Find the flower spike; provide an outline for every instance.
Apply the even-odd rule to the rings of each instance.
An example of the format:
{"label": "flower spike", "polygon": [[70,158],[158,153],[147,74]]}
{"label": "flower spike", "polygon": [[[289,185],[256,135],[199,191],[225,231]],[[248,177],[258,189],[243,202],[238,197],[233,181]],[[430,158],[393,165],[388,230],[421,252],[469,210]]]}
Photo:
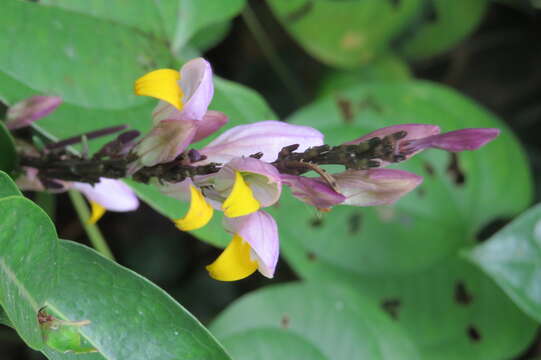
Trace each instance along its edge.
{"label": "flower spike", "polygon": [[214,262],[206,267],[211,277],[220,281],[234,281],[242,279],[250,275],[256,271],[258,267],[258,263],[251,258],[251,249],[249,244],[242,239],[239,235],[235,235],[228,246]]}
{"label": "flower spike", "polygon": [[235,171],[235,181],[231,193],[224,202],[222,206],[225,216],[230,217],[237,217],[250,214],[260,209],[260,203],[255,198],[252,191],[248,185],[247,185],[239,171]]}
{"label": "flower spike", "polygon": [[186,215],[182,218],[174,221],[177,228],[183,231],[189,231],[198,229],[206,225],[211,219],[213,215],[213,210],[211,206],[207,203],[202,194],[195,186],[191,185],[190,188],[191,198],[190,207]]}
{"label": "flower spike", "polygon": [[183,106],[182,101],[183,94],[178,82],[180,79],[180,72],[172,69],[159,69],[146,74],[140,78],[135,83],[134,90],[136,95],[147,96],[153,97],[165,101],[175,107],[176,109],[181,110]]}

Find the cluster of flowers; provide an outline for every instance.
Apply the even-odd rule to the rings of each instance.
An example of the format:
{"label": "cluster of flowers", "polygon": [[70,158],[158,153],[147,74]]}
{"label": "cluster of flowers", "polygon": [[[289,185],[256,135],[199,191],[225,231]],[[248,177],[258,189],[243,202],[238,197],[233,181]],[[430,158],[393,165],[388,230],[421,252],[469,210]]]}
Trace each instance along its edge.
{"label": "cluster of flowers", "polygon": [[[152,71],[135,82],[135,94],[153,97],[160,100],[152,115],[154,128],[130,149],[136,160],[130,164],[128,174],[134,174],[142,168],[178,160],[194,166],[216,163],[222,164],[219,171],[204,175],[193,176],[180,182],[161,182],[156,184],[163,193],[180,200],[190,202],[189,210],[183,218],[173,220],[177,227],[185,232],[205,226],[211,219],[215,210],[224,212],[224,229],[232,234],[231,242],[217,259],[207,267],[211,277],[225,282],[245,278],[257,270],[266,277],[273,278],[279,254],[279,241],[276,221],[263,208],[271,206],[279,200],[283,184],[289,186],[295,197],[319,209],[328,209],[336,205],[370,206],[393,203],[420,184],[423,177],[401,170],[383,168],[389,163],[382,159],[376,168],[364,170],[347,169],[342,172],[325,177],[308,177],[293,173],[281,172],[275,163],[282,149],[293,144],[298,144],[298,152],[324,145],[323,135],[315,129],[272,120],[234,127],[224,132],[200,150],[191,152],[192,156],[182,156],[190,145],[211,135],[228,122],[227,116],[220,112],[207,110],[214,92],[211,65],[201,57],[188,62],[178,71],[167,69]],[[428,148],[437,148],[453,152],[477,149],[499,135],[499,129],[463,129],[441,134],[438,126],[422,124],[404,124],[383,128],[345,144],[354,145],[399,134],[393,142],[391,152],[404,160]],[[90,200],[95,211],[128,211],[137,207],[137,199],[128,187],[116,180],[103,179],[94,186],[77,183],[66,184],[82,191]],[[22,123],[21,116],[13,115],[7,126],[17,126]],[[27,176],[21,186],[28,189],[33,176]],[[96,212],[92,219],[99,218]]]}

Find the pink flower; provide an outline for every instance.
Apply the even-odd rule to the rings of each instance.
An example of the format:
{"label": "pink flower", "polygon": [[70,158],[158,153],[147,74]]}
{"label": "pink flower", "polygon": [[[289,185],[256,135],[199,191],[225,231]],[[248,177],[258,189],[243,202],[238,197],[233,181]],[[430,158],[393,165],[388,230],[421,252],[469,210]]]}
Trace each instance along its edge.
{"label": "pink flower", "polygon": [[62,99],[60,97],[52,96],[33,96],[15,104],[8,109],[6,116],[6,125],[8,129],[13,130],[28,126],[29,126],[34,122],[48,115],[52,112],[62,103]]}
{"label": "pink flower", "polygon": [[153,112],[153,120],[154,128],[135,147],[133,151],[138,157],[137,161],[133,164],[128,172],[133,173],[144,166],[150,166],[171,161],[184,151],[191,143],[203,139],[217,130],[227,122],[227,117],[221,112],[207,110],[213,96],[212,70],[209,63],[201,57],[190,61],[183,66],[180,71],[168,69],[155,70],[138,79],[135,84],[135,94],[154,97],[161,100]]}

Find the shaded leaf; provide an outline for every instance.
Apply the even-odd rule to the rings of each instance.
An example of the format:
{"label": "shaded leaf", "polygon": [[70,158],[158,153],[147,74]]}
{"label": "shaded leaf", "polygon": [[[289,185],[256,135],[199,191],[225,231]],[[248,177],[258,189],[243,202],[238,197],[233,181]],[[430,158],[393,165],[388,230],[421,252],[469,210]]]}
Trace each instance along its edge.
{"label": "shaded leaf", "polygon": [[468,251],[466,255],[472,262],[478,266],[500,286],[515,302],[522,310],[536,320],[541,322],[541,205],[537,205],[527,211],[485,242]]}
{"label": "shaded leaf", "polygon": [[0,25],[0,47],[10,50],[0,60],[0,70],[43,94],[61,96],[66,102],[86,107],[107,108],[123,108],[143,103],[141,99],[132,94],[133,80],[149,70],[170,65],[172,60],[166,46],[125,26],[98,19],[93,17],[25,1],[10,0],[4,2],[3,9],[4,20]]}
{"label": "shaded leaf", "polygon": [[[322,261],[338,265],[357,274],[401,274],[405,272],[416,272],[430,267],[466,245],[472,243],[477,232],[494,218],[512,216],[527,207],[532,195],[531,174],[521,147],[513,135],[498,119],[475,104],[451,90],[425,82],[390,84],[370,84],[354,87],[323,98],[293,115],[289,120],[297,124],[314,126],[325,134],[325,143],[338,144],[359,137],[375,129],[399,123],[423,123],[440,125],[444,132],[466,127],[500,127],[503,131],[497,139],[480,150],[460,153],[457,165],[465,180],[463,184],[456,183],[455,173],[449,170],[453,159],[449,154],[439,150],[429,150],[396,167],[408,170],[424,176],[424,181],[417,190],[407,195],[392,206],[361,208],[338,206],[329,213],[323,213],[320,217],[306,205],[288,196],[283,196],[278,208],[270,210],[277,218],[286,254],[300,274],[308,275],[304,268],[295,263],[312,254]],[[341,102],[348,102],[352,114],[350,119],[345,118]],[[508,187],[511,182],[517,186]]]}
{"label": "shaded leaf", "polygon": [[391,40],[410,22],[412,18],[421,7],[423,0],[404,0],[399,2],[387,0],[354,1],[280,0],[267,0],[275,15],[285,28],[306,51],[319,60],[330,65],[349,68],[364,64],[374,59],[388,48]]}
{"label": "shaded leaf", "polygon": [[86,341],[100,352],[99,356],[95,354],[87,355],[92,359],[202,358],[209,359],[225,359],[229,358],[212,336],[197,320],[163,291],[145,279],[83,246],[67,241],[58,242],[53,225],[42,210],[30,201],[22,197],[17,196],[0,199],[0,301],[14,327],[27,344],[33,348],[44,351],[52,359],[70,358],[50,350],[44,342],[38,319],[38,311],[44,307],[60,319],[66,321],[88,320],[89,324],[78,329],[83,345]]}
{"label": "shaded leaf", "polygon": [[402,39],[402,53],[406,56],[412,58],[422,58],[432,56],[442,52],[454,46],[465,37],[475,30],[481,21],[488,6],[488,0],[479,0],[475,1],[465,0],[445,1],[447,0],[428,0],[425,7],[424,18],[421,23],[411,26],[415,29],[410,30],[412,37],[406,36]]}
{"label": "shaded leaf", "polygon": [[298,283],[277,285],[254,292],[242,298],[227,309],[212,323],[211,328],[218,338],[229,345],[228,349],[237,360],[246,359],[255,360],[284,358],[291,359],[418,359],[415,349],[399,328],[373,305],[349,288],[323,283]]}
{"label": "shaded leaf", "polygon": [[[331,263],[321,263],[306,277],[336,283],[345,282],[354,288],[397,325],[401,327],[420,352],[422,360],[479,360],[512,359],[526,349],[535,337],[538,325],[519,310],[507,296],[488,278],[481,272],[466,262],[451,257],[427,270],[416,274],[384,276],[368,275],[359,275]],[[397,360],[408,360],[409,356],[396,356]]]}

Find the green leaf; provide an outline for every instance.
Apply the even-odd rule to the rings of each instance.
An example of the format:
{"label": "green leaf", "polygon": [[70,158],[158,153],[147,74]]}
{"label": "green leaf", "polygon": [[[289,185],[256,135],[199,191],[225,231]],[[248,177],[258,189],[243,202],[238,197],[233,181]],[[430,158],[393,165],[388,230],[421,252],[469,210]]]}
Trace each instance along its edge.
{"label": "green leaf", "polygon": [[35,349],[41,348],[43,343],[37,317],[38,310],[43,306],[56,285],[58,274],[58,266],[57,241],[54,227],[45,213],[28,199],[18,196],[10,196],[0,200],[0,302],[12,324],[18,333],[29,346]]}
{"label": "green leaf", "polygon": [[9,175],[4,172],[0,170],[0,199],[5,197],[14,196],[22,196],[21,192],[20,191]]}
{"label": "green leaf", "polygon": [[348,359],[417,359],[418,355],[415,349],[397,326],[374,306],[351,289],[327,283],[314,283],[295,283],[268,287],[245,296],[231,306],[215,320],[211,326],[213,333],[226,344],[233,357],[238,360],[289,359],[331,359],[335,360]]}
{"label": "green leaf", "polygon": [[15,143],[13,138],[3,122],[0,122],[0,170],[9,173],[14,170],[17,160],[17,155],[15,147]]}
{"label": "green leaf", "polygon": [[[135,28],[162,38],[166,37],[164,20],[172,21],[176,14],[162,14],[158,2],[152,1],[144,1],[136,3],[127,3],[121,0],[40,0],[40,4],[60,8],[81,14],[89,15],[101,19]],[[174,4],[178,0],[162,0],[163,3]]]}
{"label": "green leaf", "polygon": [[[334,264],[357,274],[403,274],[427,269],[473,241],[476,234],[484,225],[497,218],[513,216],[523,210],[530,202],[532,194],[531,176],[524,153],[512,133],[494,116],[452,90],[426,82],[410,82],[390,84],[369,84],[348,89],[320,99],[292,116],[289,120],[297,124],[313,126],[325,133],[325,143],[338,144],[351,140],[378,128],[401,123],[418,123],[437,124],[445,131],[471,127],[499,127],[503,133],[495,140],[478,151],[458,153],[458,166],[464,176],[464,184],[457,183],[456,174],[449,170],[453,157],[442,150],[428,150],[397,167],[425,176],[424,183],[415,191],[407,195],[392,206],[362,208],[339,206],[318,218],[315,211],[290,196],[283,196],[278,208],[270,210],[277,218],[287,257],[301,274],[308,276],[313,266],[306,267],[308,257],[314,255],[323,262]],[[348,116],[344,113],[344,106],[349,107]]]}
{"label": "green leaf", "polygon": [[323,79],[320,86],[318,97],[329,95],[355,85],[369,83],[367,82],[403,81],[411,79],[411,74],[407,64],[396,56],[390,55],[386,55],[371,63],[353,70],[331,70]]}
{"label": "green leaf", "polygon": [[454,46],[469,34],[474,31],[481,21],[485,13],[488,6],[488,0],[482,0],[473,1],[469,0],[457,0],[453,1],[441,0],[428,0],[425,13],[424,15],[426,19],[420,24],[413,25],[413,29],[409,31],[414,35],[410,37],[406,36],[402,39],[402,53],[406,56],[412,58],[422,58],[432,56],[442,52]]}
{"label": "green leaf", "polygon": [[306,51],[319,60],[333,66],[351,68],[371,61],[388,48],[391,40],[410,22],[412,18],[421,7],[423,0],[404,0],[399,2],[386,0],[351,1],[275,0],[267,0],[275,15],[285,28]]}
{"label": "green leaf", "polygon": [[[230,0],[226,2],[219,0],[178,0],[144,1],[140,3],[129,3],[119,0],[42,0],[41,3],[66,9],[74,12],[91,15],[96,17],[142,30],[159,38],[163,41],[168,41],[172,43],[172,48],[175,52],[187,45],[189,41],[196,36],[200,37],[191,45],[201,49],[206,47],[222,34],[228,26],[228,21],[238,14],[244,6],[246,0]],[[210,42],[202,38],[210,35]]]}
{"label": "green leaf", "polygon": [[[513,216],[530,204],[532,193],[531,176],[524,153],[512,133],[495,117],[464,97],[449,89],[426,82],[405,82],[388,84],[374,83],[350,88],[321,99],[290,117],[293,123],[314,126],[326,134],[326,143],[337,144],[352,140],[378,128],[401,123],[420,123],[437,124],[445,131],[471,127],[497,127],[503,130],[498,138],[480,150],[458,154],[457,164],[465,180],[461,184],[452,170],[453,156],[440,150],[429,150],[396,167],[424,176],[424,183],[415,191],[407,195],[391,206],[361,208],[338,206],[328,213],[319,213],[285,193],[278,206],[270,210],[279,224],[282,252],[296,272],[308,280],[347,281],[372,299],[373,303],[392,308],[401,305],[399,321],[418,347],[424,359],[480,359],[509,358],[528,345],[536,325],[526,317],[482,274],[463,262],[451,261],[461,249],[474,243],[476,235],[483,227],[494,219]],[[461,280],[466,288],[475,300],[469,306],[453,303],[455,285]],[[475,340],[476,330],[481,334],[481,340]],[[344,111],[344,106],[348,106],[348,117]]]}
{"label": "green leaf", "polygon": [[3,20],[0,26],[0,47],[10,50],[0,60],[0,70],[39,92],[61,96],[66,102],[86,107],[117,109],[141,104],[145,101],[132,94],[132,84],[135,79],[153,68],[168,66],[173,62],[166,45],[127,27],[85,15],[24,1],[8,0],[3,5]]}
{"label": "green leaf", "polygon": [[500,286],[515,302],[522,310],[536,320],[541,322],[541,271],[541,205],[537,205],[527,211],[485,242],[468,251],[467,256],[472,262],[478,266]]}
{"label": "green leaf", "polygon": [[245,4],[245,0],[229,0],[225,2],[222,0],[208,0],[204,1],[196,0],[182,0],[177,2],[176,12],[177,16],[177,21],[173,32],[172,40],[172,50],[176,53],[199,31],[212,25],[222,22],[235,16],[241,11]]}
{"label": "green leaf", "polygon": [[[452,257],[418,274],[386,276],[359,275],[333,264],[320,265],[308,278],[316,278],[320,281],[345,282],[356,288],[358,292],[369,299],[371,303],[387,313],[394,323],[402,328],[419,350],[422,359],[431,360],[479,360],[512,359],[526,349],[535,337],[538,325],[519,310],[507,296],[489,279],[481,272],[466,262]],[[408,356],[397,356],[397,360],[409,360]],[[411,255],[405,252],[404,257]]]}
{"label": "green leaf", "polygon": [[78,328],[82,338],[98,350],[100,354],[83,355],[93,359],[149,359],[184,358],[229,359],[219,344],[199,322],[163,291],[142,277],[103,257],[87,247],[67,241],[58,241],[52,224],[43,211],[29,200],[18,196],[0,199],[0,302],[16,330],[29,346],[43,351],[52,359],[70,358],[50,350],[43,341],[43,334],[37,320],[38,310],[45,306],[61,320],[74,322],[91,321],[88,325]]}

